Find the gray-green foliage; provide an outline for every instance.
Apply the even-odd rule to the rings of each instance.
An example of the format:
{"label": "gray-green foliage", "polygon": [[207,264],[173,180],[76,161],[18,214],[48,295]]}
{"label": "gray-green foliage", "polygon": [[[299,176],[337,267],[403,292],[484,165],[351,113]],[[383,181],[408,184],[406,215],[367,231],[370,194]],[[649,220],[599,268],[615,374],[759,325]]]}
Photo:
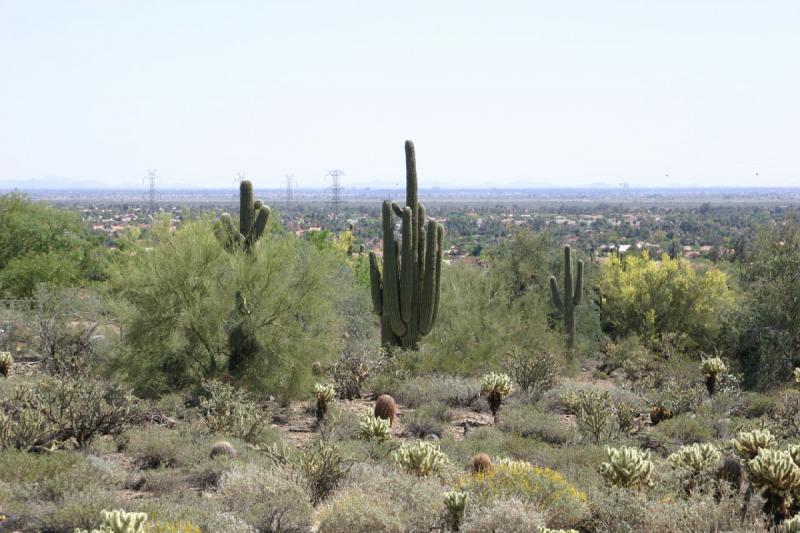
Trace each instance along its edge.
{"label": "gray-green foliage", "polygon": [[263,349],[240,375],[241,380],[287,399],[308,392],[311,362],[317,360],[326,361],[334,356],[340,341],[335,332],[343,321],[337,303],[352,289],[343,260],[330,251],[321,251],[291,235],[272,235],[269,246],[254,247],[251,254],[238,253],[228,254],[212,233],[208,219],[187,223],[175,232],[166,234],[150,251],[139,250],[114,274],[112,290],[124,333],[113,362],[119,376],[135,385],[138,391],[149,394],[196,385],[219,374],[225,369],[230,354],[227,327],[237,290],[245,297],[252,330]]}
{"label": "gray-green foliage", "polygon": [[260,408],[250,397],[246,391],[228,384],[216,381],[208,381],[203,383],[203,396],[200,402],[200,410],[202,414],[210,432],[236,437],[249,442],[258,442],[265,428],[269,426],[271,419],[271,413]]}
{"label": "gray-green foliage", "polygon": [[[382,346],[401,346],[406,349],[417,349],[420,338],[428,334],[436,321],[439,307],[443,238],[443,226],[432,219],[426,220],[424,207],[418,202],[417,176],[414,144],[407,140],[405,144],[406,166],[406,206],[402,207],[388,200],[383,202],[383,265],[381,270],[376,254],[370,251],[370,278],[374,311],[381,317],[381,328]],[[400,242],[395,240],[395,230],[394,215],[401,217],[402,225]]]}

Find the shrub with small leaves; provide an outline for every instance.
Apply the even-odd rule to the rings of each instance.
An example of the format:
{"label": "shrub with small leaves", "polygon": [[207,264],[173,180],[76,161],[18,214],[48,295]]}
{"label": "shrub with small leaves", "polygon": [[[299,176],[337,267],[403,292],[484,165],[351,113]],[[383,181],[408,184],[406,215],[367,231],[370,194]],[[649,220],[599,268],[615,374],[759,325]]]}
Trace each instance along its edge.
{"label": "shrub with small leaves", "polygon": [[216,381],[209,381],[202,383],[205,396],[201,399],[200,408],[210,432],[213,433],[233,436],[249,442],[257,442],[264,428],[266,422],[271,419],[271,414],[262,410],[250,398],[249,394],[245,391],[228,384]]}
{"label": "shrub with small leaves", "polygon": [[111,511],[105,510],[101,511],[101,523],[99,529],[94,529],[90,532],[84,530],[76,529],[74,533],[144,533],[145,529],[145,523],[148,517],[146,513],[127,512],[121,509]]}
{"label": "shrub with small leaves", "polygon": [[481,395],[486,396],[496,424],[499,423],[499,410],[502,404],[503,399],[512,393],[513,387],[511,378],[506,374],[492,372],[483,376],[481,384]]}
{"label": "shrub with small leaves", "polygon": [[442,471],[449,463],[447,455],[441,451],[438,444],[426,441],[417,441],[412,444],[403,443],[400,448],[393,453],[393,459],[399,467],[408,473],[423,477]]}
{"label": "shrub with small leaves", "polygon": [[800,488],[800,469],[793,460],[790,452],[765,448],[761,448],[755,458],[747,462],[747,468],[751,485],[755,488],[764,490],[762,494],[765,500],[763,511],[770,515],[777,521],[787,518],[790,512],[789,507],[792,492]]}
{"label": "shrub with small leaves", "polygon": [[374,440],[378,442],[383,442],[392,437],[391,436],[389,422],[388,420],[376,417],[371,414],[367,413],[361,417],[360,425],[359,438],[366,440]]}
{"label": "shrub with small leaves", "polygon": [[312,503],[316,505],[327,497],[339,484],[350,469],[351,462],[343,458],[338,448],[332,443],[326,440],[321,440],[310,447],[303,450],[297,458],[297,463],[308,484],[311,494]]}
{"label": "shrub with small leaves", "polygon": [[522,390],[529,394],[532,400],[538,401],[544,393],[558,385],[558,362],[552,354],[545,352],[528,352],[515,347],[505,357],[503,363],[506,371]]}
{"label": "shrub with small leaves", "polygon": [[316,400],[316,417],[318,421],[322,420],[327,412],[329,404],[331,403],[335,395],[335,390],[333,386],[324,384],[317,383],[314,387],[314,392]]}
{"label": "shrub with small leaves", "polygon": [[447,513],[447,519],[448,525],[452,531],[459,531],[465,512],[469,494],[467,492],[449,491],[444,494],[444,502]]}
{"label": "shrub with small leaves", "polygon": [[542,513],[546,516],[547,523],[555,527],[575,527],[585,518],[587,495],[577,489],[558,471],[548,468],[537,466],[525,461],[502,459],[497,461],[491,471],[467,474],[460,479],[456,486],[458,490],[469,492],[472,504],[471,509],[493,506],[496,501],[512,498],[521,500],[532,509]]}
{"label": "shrub with small leaves", "polygon": [[756,430],[746,432],[740,432],[735,439],[732,440],[733,449],[737,456],[748,461],[756,457],[761,449],[768,449],[773,448],[777,445],[775,437],[771,434],[769,430]]}
{"label": "shrub with small leaves", "polygon": [[707,389],[709,394],[713,396],[716,391],[716,387],[719,376],[727,371],[727,367],[724,362],[720,357],[704,358],[701,364],[701,369],[704,376]]}
{"label": "shrub with small leaves", "polygon": [[602,463],[599,468],[599,472],[607,481],[616,486],[631,487],[651,486],[655,483],[650,479],[654,466],[650,458],[650,454],[634,448],[624,446],[620,448],[606,447],[608,462]]}
{"label": "shrub with small leaves", "polygon": [[7,351],[2,351],[4,352],[0,352],[0,376],[8,377],[11,371],[13,364],[13,358],[11,352]]}

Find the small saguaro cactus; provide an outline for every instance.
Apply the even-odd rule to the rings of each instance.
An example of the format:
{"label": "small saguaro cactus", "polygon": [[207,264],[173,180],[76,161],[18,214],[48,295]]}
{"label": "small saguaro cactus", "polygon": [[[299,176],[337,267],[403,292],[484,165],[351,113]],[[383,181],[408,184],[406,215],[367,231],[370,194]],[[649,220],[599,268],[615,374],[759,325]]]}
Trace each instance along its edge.
{"label": "small saguaro cactus", "polygon": [[231,250],[238,246],[242,246],[247,253],[251,252],[254,245],[263,235],[267,225],[271,211],[262,201],[253,199],[253,184],[248,180],[242,180],[240,184],[240,200],[239,229],[235,227],[230,214],[224,212],[220,219],[221,231],[218,235],[223,241],[227,249]]}
{"label": "small saguaro cactus", "polygon": [[789,452],[764,448],[759,451],[757,455],[746,464],[751,484],[758,489],[762,489],[765,502],[763,510],[778,522],[789,517],[790,513],[789,508],[792,493],[800,489],[800,468],[794,462]]}
{"label": "small saguaro cactus", "polygon": [[649,452],[644,452],[634,448],[624,446],[620,448],[606,447],[606,453],[609,461],[601,464],[599,468],[600,474],[609,482],[614,485],[624,487],[631,487],[652,486],[651,474],[653,467]]}
{"label": "small saguaro cactus", "polygon": [[447,512],[447,520],[451,530],[455,532],[459,531],[462,523],[469,495],[467,492],[449,491],[444,494],[444,502]]}
{"label": "small saguaro cactus", "polygon": [[769,430],[762,430],[756,429],[756,430],[745,432],[739,432],[736,438],[732,440],[733,449],[735,454],[744,460],[748,461],[756,457],[761,449],[770,449],[775,447],[777,443],[776,439]]}
{"label": "small saguaro cactus", "polygon": [[377,398],[374,410],[374,415],[375,417],[387,420],[390,426],[392,426],[398,412],[397,406],[393,397],[387,394],[382,394]]}
{"label": "small saguaro cactus", "polygon": [[317,383],[314,387],[314,391],[316,399],[316,417],[317,421],[321,421],[324,417],[328,410],[328,406],[335,396],[335,391],[334,386]]}
{"label": "small saguaro cactus", "polygon": [[0,374],[5,377],[8,377],[12,369],[13,363],[13,358],[11,352],[5,351],[0,353]]}
{"label": "small saguaro cactus", "polygon": [[709,395],[713,396],[716,392],[716,388],[719,376],[727,371],[727,368],[723,360],[719,357],[704,358],[701,364],[701,370],[705,377],[705,382]]}
{"label": "small saguaro cactus", "polygon": [[364,440],[374,440],[378,442],[383,442],[391,438],[390,428],[388,420],[377,417],[366,412],[361,418],[360,425],[359,437]]}
{"label": "small saguaro cactus", "polygon": [[483,376],[481,387],[481,394],[486,396],[491,411],[493,415],[495,424],[499,424],[499,411],[504,398],[508,396],[513,390],[513,386],[510,377],[505,374],[493,372]]}
{"label": "small saguaro cactus", "polygon": [[[424,207],[418,202],[416,165],[414,146],[410,140],[405,142],[406,167],[406,206],[401,208],[396,202],[384,201],[382,209],[383,235],[383,249],[382,270],[375,252],[370,252],[370,273],[371,289],[374,312],[380,316],[382,346],[399,346],[405,349],[416,350],[420,339],[431,331],[438,315],[443,241],[443,226],[432,219],[426,222]],[[395,238],[394,214],[402,219],[401,237],[399,243]]]}
{"label": "small saguaro cactus", "polygon": [[571,247],[568,245],[564,245],[564,276],[563,297],[560,291],[556,277],[551,275],[550,280],[551,293],[553,305],[563,313],[567,347],[570,351],[574,348],[576,332],[575,329],[575,307],[579,305],[581,301],[583,285],[583,261],[577,261],[577,274],[574,280],[572,273],[572,260]]}

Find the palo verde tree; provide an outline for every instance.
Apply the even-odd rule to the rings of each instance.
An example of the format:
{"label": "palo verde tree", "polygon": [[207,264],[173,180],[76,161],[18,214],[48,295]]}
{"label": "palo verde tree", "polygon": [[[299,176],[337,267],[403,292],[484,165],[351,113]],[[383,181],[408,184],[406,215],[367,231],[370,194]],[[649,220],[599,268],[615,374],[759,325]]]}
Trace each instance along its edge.
{"label": "palo verde tree", "polygon": [[[418,202],[417,179],[414,145],[410,140],[405,142],[406,169],[406,206],[401,208],[396,202],[384,201],[382,213],[383,231],[383,269],[379,268],[377,255],[370,252],[370,277],[374,312],[381,317],[381,336],[383,346],[400,346],[406,349],[417,350],[420,338],[430,332],[436,320],[439,302],[442,254],[443,227],[433,219],[426,222],[424,206]],[[401,238],[399,242],[395,238],[394,214],[402,218]]]}
{"label": "palo verde tree", "polygon": [[555,276],[550,276],[550,283],[552,299],[554,306],[560,310],[563,314],[567,348],[571,351],[574,347],[576,333],[575,326],[575,307],[580,304],[581,300],[583,284],[583,261],[579,260],[577,263],[577,275],[573,282],[572,269],[572,257],[570,245],[564,246],[564,274],[563,297],[560,293],[557,281]]}

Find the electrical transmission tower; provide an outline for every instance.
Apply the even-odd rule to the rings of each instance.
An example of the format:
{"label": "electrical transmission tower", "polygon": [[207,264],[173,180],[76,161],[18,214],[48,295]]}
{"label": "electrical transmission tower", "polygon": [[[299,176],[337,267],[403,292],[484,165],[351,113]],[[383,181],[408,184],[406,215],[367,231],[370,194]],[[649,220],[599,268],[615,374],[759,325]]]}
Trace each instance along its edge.
{"label": "electrical transmission tower", "polygon": [[290,206],[293,199],[293,187],[294,175],[288,174],[285,175],[286,183],[286,205],[287,211]]}
{"label": "electrical transmission tower", "polygon": [[148,189],[146,192],[146,198],[148,202],[149,206],[149,211],[151,214],[155,213],[156,207],[156,183],[158,178],[157,174],[155,170],[147,170],[147,176],[144,177],[143,180]]}
{"label": "electrical transmission tower", "polygon": [[341,202],[341,192],[343,188],[340,183],[340,177],[345,173],[340,170],[330,170],[328,173],[331,179],[331,203],[333,215],[333,225],[335,226],[338,221],[339,213]]}

